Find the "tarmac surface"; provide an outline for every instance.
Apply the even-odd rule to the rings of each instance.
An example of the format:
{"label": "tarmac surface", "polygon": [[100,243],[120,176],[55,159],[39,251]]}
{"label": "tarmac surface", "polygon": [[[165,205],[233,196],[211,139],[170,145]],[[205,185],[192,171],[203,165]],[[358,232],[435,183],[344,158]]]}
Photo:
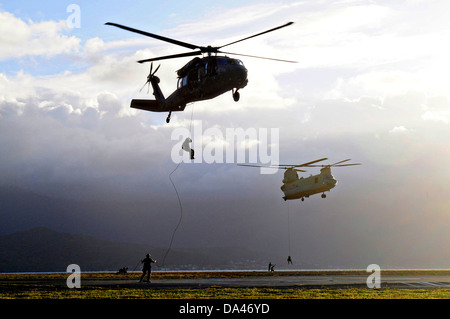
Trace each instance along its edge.
{"label": "tarmac surface", "polygon": [[[391,315],[401,314],[402,317],[415,315],[424,309],[432,309],[436,313],[441,313],[440,309],[441,305],[443,314],[448,307],[447,298],[441,303],[426,303],[415,300],[383,300],[329,299],[325,300],[277,299],[246,300],[236,299],[175,299],[107,300],[74,299],[62,300],[30,300],[26,299],[0,300],[0,305],[4,311],[11,309],[15,314],[24,312],[35,315],[40,312],[49,314],[48,309],[70,309],[70,314],[83,316],[100,310],[103,316],[111,314],[115,316],[124,309],[147,309],[156,314],[162,313],[172,318],[189,316],[227,318],[252,314],[255,318],[259,316],[258,311],[266,318],[282,318],[290,314],[307,315],[310,310],[317,314],[335,316],[336,313],[344,313],[348,316],[360,316],[365,313],[388,310]],[[193,272],[173,275],[155,273],[151,283],[139,282],[140,273],[134,272],[123,275],[111,273],[98,275],[86,273],[81,276],[81,288],[142,289],[190,289],[214,287],[232,288],[323,289],[369,288],[367,282],[371,274],[363,271],[355,272],[322,271],[304,272],[278,272],[272,273],[261,271],[256,273],[251,271],[227,271],[207,274],[200,272]],[[420,271],[380,272],[380,289],[450,289],[450,270],[445,271]],[[0,276],[0,287],[28,287],[34,285],[49,285],[55,287],[66,287],[69,274],[60,273],[55,277],[47,277],[34,274],[30,276]],[[54,311],[57,316],[66,312]]]}
{"label": "tarmac surface", "polygon": [[[228,288],[232,287],[249,288],[261,287],[272,288],[307,288],[311,289],[316,288],[341,288],[345,287],[366,288],[368,287],[367,283],[370,272],[366,275],[346,275],[340,274],[275,276],[269,274],[266,276],[245,276],[237,278],[202,278],[168,279],[152,279],[150,283],[127,279],[120,279],[82,280],[82,286],[112,286],[118,288],[192,288],[223,287]],[[380,288],[421,289],[446,288],[450,290],[450,275],[446,274],[412,274],[408,273],[398,275],[394,274],[380,275]]]}

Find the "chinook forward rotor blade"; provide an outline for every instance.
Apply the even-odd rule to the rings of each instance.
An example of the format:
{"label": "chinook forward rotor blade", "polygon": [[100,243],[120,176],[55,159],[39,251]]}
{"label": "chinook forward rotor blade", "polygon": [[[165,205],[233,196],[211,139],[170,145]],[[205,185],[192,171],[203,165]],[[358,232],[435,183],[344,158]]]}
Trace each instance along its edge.
{"label": "chinook forward rotor blade", "polygon": [[[284,164],[272,165],[277,167],[285,169],[303,167],[314,167],[309,165],[322,161],[329,159],[327,158],[323,158],[309,162],[301,164]],[[296,169],[296,170],[305,172],[307,171],[301,170]]]}
{"label": "chinook forward rotor blade", "polygon": [[136,61],[139,63],[151,62],[160,60],[176,58],[187,57],[191,56],[202,55],[202,52],[200,51],[193,51],[195,52],[190,52],[178,54],[171,55],[158,57],[147,59]]}
{"label": "chinook forward rotor blade", "polygon": [[361,163],[342,164],[340,164],[348,161],[350,161],[350,159],[346,159],[332,164],[324,165],[310,165],[310,167],[341,167],[348,166],[361,165]]}
{"label": "chinook forward rotor blade", "polygon": [[269,166],[257,165],[243,164],[236,164],[239,166],[255,167],[271,167]]}
{"label": "chinook forward rotor blade", "polygon": [[191,49],[200,49],[200,46],[184,42],[169,38],[161,36],[144,31],[132,28],[122,25],[114,23],[108,22],[104,24],[113,26],[129,31],[140,34],[160,40]]}
{"label": "chinook forward rotor blade", "polygon": [[310,166],[312,164],[322,161],[329,159],[327,158],[323,158],[316,160],[302,164],[298,165],[294,165],[294,167],[301,167]]}
{"label": "chinook forward rotor blade", "polygon": [[306,172],[306,171],[301,169],[295,168],[292,166],[286,166],[282,167],[273,167],[271,168],[286,169],[284,170],[290,169],[301,172]]}
{"label": "chinook forward rotor blade", "polygon": [[293,24],[293,22],[289,22],[281,26],[273,28],[269,30],[262,32],[259,33],[242,39],[226,44],[219,47],[218,47],[219,49],[239,42],[253,38],[270,32],[286,27]]}
{"label": "chinook forward rotor blade", "polygon": [[309,165],[312,164],[329,159],[327,158],[323,158],[321,159],[320,159],[305,163],[301,164],[282,164],[274,165],[272,166],[285,167],[289,168],[300,167],[309,167],[307,166],[314,167]]}

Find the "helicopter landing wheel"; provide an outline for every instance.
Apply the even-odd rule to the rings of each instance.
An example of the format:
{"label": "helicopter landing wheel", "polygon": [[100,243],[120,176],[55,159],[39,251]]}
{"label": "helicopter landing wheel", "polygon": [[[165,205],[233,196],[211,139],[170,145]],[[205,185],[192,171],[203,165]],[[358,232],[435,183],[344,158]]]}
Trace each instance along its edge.
{"label": "helicopter landing wheel", "polygon": [[170,121],[171,116],[171,112],[170,111],[166,119],[166,123],[169,123]]}
{"label": "helicopter landing wheel", "polygon": [[326,198],[326,194],[324,192],[321,196],[322,198]]}
{"label": "helicopter landing wheel", "polygon": [[233,98],[235,102],[238,102],[240,98],[240,93],[236,90],[233,94]]}

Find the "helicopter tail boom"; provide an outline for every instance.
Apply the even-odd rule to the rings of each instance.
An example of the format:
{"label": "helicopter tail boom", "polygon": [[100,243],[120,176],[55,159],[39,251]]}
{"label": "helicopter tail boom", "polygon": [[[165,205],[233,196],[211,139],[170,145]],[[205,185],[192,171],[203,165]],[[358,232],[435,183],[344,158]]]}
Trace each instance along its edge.
{"label": "helicopter tail boom", "polygon": [[169,112],[184,111],[185,106],[175,107],[171,107],[171,104],[163,103],[160,102],[156,100],[142,99],[132,99],[130,107],[132,108],[139,109],[147,111],[156,112]]}
{"label": "helicopter tail boom", "polygon": [[155,100],[141,99],[132,99],[130,107],[133,108],[149,111],[156,112],[165,112],[166,110],[165,108],[161,106],[159,102]]}

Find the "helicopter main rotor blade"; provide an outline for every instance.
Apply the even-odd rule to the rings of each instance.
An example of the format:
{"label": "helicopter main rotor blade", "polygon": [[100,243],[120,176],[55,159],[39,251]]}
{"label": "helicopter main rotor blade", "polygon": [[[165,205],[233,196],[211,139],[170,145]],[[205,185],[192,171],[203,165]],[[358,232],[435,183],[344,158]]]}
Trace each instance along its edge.
{"label": "helicopter main rotor blade", "polygon": [[314,167],[309,165],[312,164],[329,159],[327,158],[323,158],[321,159],[320,159],[305,163],[301,164],[283,164],[273,165],[274,166],[295,168],[293,167],[303,167],[307,166]]}
{"label": "helicopter main rotor blade", "polygon": [[[273,165],[271,166],[275,166],[286,169],[290,168],[299,167],[313,167],[316,165],[310,165],[312,164],[323,161],[327,160],[328,158],[325,157],[320,159],[306,163],[300,164],[281,164]],[[321,166],[320,164],[319,166]]]}
{"label": "helicopter main rotor blade", "polygon": [[263,59],[270,60],[285,62],[294,63],[298,63],[298,61],[283,60],[281,59],[270,58],[258,56],[249,55],[243,54],[234,53],[230,52],[218,51],[216,52],[221,53],[235,55],[250,57]]}
{"label": "helicopter main rotor blade", "polygon": [[277,168],[279,167],[274,167],[263,165],[258,165],[242,164],[236,164],[239,166],[255,167],[260,167],[273,168]]}
{"label": "helicopter main rotor blade", "polygon": [[109,25],[117,27],[122,29],[140,34],[160,40],[191,49],[199,49],[200,47],[196,45],[184,42],[169,38],[161,36],[147,32],[122,25],[114,23],[108,22],[104,25]]}
{"label": "helicopter main rotor blade", "polygon": [[293,22],[289,22],[281,26],[262,32],[259,33],[242,39],[226,44],[222,46],[218,47],[219,49],[224,47],[227,46],[252,38],[277,30],[293,24]]}
{"label": "helicopter main rotor blade", "polygon": [[316,160],[310,162],[298,165],[295,165],[295,167],[299,167],[310,166],[312,164],[322,161],[329,159],[327,158],[324,158]]}
{"label": "helicopter main rotor blade", "polygon": [[195,52],[190,52],[178,54],[171,55],[153,58],[136,61],[139,63],[149,62],[167,59],[177,58],[184,57],[199,55],[203,55],[201,51],[193,51]]}
{"label": "helicopter main rotor blade", "polygon": [[241,164],[236,164],[239,166],[255,167],[259,167],[259,168],[263,167],[264,168],[281,169],[292,169],[296,171],[303,172],[307,172],[304,170],[298,169],[293,167],[293,166],[286,165],[276,166],[278,165],[269,166],[259,165]]}
{"label": "helicopter main rotor blade", "polygon": [[286,169],[284,170],[290,169],[301,172],[306,172],[306,171],[301,169],[295,168],[292,166],[282,166],[278,167],[273,167],[271,168]]}
{"label": "helicopter main rotor blade", "polygon": [[360,163],[342,164],[340,164],[348,161],[350,161],[350,159],[346,159],[332,164],[324,165],[310,165],[310,167],[341,167],[346,166],[363,165]]}
{"label": "helicopter main rotor blade", "polygon": [[358,165],[363,165],[360,163],[356,163],[352,164],[349,164],[335,165],[335,167],[351,166]]}
{"label": "helicopter main rotor blade", "polygon": [[347,160],[343,160],[332,164],[330,164],[330,166],[334,166],[338,164],[340,164],[344,162],[350,161],[350,159],[345,159]]}

